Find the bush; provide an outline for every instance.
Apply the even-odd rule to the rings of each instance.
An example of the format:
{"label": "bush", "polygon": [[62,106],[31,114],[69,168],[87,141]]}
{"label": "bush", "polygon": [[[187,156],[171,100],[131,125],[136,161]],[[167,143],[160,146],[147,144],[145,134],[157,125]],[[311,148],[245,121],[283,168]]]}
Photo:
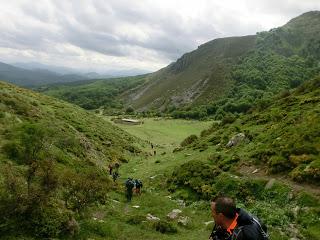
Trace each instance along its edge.
{"label": "bush", "polygon": [[225,115],[222,120],[221,124],[224,125],[233,123],[236,119],[236,118],[233,114],[229,113]]}
{"label": "bush", "polygon": [[156,231],[158,231],[162,233],[177,233],[177,229],[173,224],[173,223],[163,220],[158,221],[154,222],[153,227],[154,227]]}
{"label": "bush", "polygon": [[215,177],[221,173],[221,170],[211,165],[206,162],[194,160],[192,160],[182,165],[174,171],[172,175],[168,180],[168,184],[170,184],[169,188],[173,191],[179,187],[192,189],[192,191],[205,198],[209,198],[209,197],[212,192],[210,187],[214,183]]}
{"label": "bush", "polygon": [[63,194],[63,198],[68,208],[74,210],[82,210],[87,207],[94,203],[98,202],[104,204],[106,200],[108,191],[111,185],[109,177],[105,175],[102,171],[98,171],[98,170],[92,167],[91,169],[83,169],[81,173],[77,173],[72,171],[65,171],[62,177],[61,182],[64,188]]}
{"label": "bush", "polygon": [[182,146],[180,147],[184,147],[188,145],[189,145],[197,140],[199,138],[195,135],[191,135],[189,136],[182,141],[180,145]]}
{"label": "bush", "polygon": [[64,233],[67,229],[66,227],[68,222],[69,218],[68,214],[54,207],[46,207],[42,208],[38,208],[36,211],[34,211],[30,217],[30,225],[32,226],[32,230],[35,234],[37,236],[43,238],[48,238],[57,237]]}
{"label": "bush", "polygon": [[301,192],[297,197],[297,201],[299,205],[299,206],[308,207],[320,207],[320,203],[318,199],[315,197],[305,192]]}
{"label": "bush", "polygon": [[137,225],[146,220],[146,217],[141,215],[133,215],[135,216],[131,216],[126,220],[126,224],[127,223],[131,225]]}
{"label": "bush", "polygon": [[126,108],[125,113],[128,114],[133,114],[135,110],[134,109],[132,106],[130,106]]}
{"label": "bush", "polygon": [[10,143],[6,143],[2,148],[3,152],[6,154],[9,159],[18,160],[22,158],[22,149],[19,143],[15,142],[8,142]]}
{"label": "bush", "polygon": [[268,163],[270,169],[272,173],[277,173],[286,171],[292,168],[292,164],[285,158],[281,156],[277,155],[275,155],[271,157]]}
{"label": "bush", "polygon": [[78,238],[76,239],[90,239],[92,236],[92,234],[95,234],[101,237],[107,238],[108,240],[111,236],[112,238],[110,239],[114,239],[115,235],[114,230],[111,226],[106,224],[107,223],[101,223],[97,221],[92,221],[91,219],[82,223],[81,227],[81,231],[80,234],[86,235],[86,233],[90,233],[90,236],[77,236]]}
{"label": "bush", "polygon": [[292,171],[291,170],[290,175],[295,181],[302,182],[307,182],[319,185],[320,177],[320,161],[316,160],[314,160],[314,161],[307,165],[308,164],[302,164],[297,167]]}

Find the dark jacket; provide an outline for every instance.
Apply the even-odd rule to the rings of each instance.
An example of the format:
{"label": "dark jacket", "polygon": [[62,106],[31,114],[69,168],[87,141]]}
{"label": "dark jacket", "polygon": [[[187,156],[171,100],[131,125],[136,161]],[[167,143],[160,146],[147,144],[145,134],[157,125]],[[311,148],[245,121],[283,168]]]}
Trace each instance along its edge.
{"label": "dark jacket", "polygon": [[215,226],[211,234],[209,239],[218,240],[267,240],[268,238],[266,234],[266,230],[265,227],[262,227],[258,220],[250,215],[242,209],[237,209],[237,211],[239,215],[237,221],[237,225],[235,229],[233,230],[232,234],[230,234],[225,230],[218,226]]}

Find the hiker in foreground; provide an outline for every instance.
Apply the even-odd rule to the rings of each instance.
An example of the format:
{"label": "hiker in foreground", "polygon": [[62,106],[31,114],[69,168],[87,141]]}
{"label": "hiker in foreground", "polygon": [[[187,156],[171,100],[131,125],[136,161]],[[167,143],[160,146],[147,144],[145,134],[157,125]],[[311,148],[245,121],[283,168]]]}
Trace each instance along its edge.
{"label": "hiker in foreground", "polygon": [[134,182],[132,178],[128,178],[125,183],[126,191],[126,197],[128,202],[130,202],[132,198],[134,185]]}
{"label": "hiker in foreground", "polygon": [[226,197],[219,197],[211,200],[211,210],[213,218],[215,222],[214,228],[209,238],[211,240],[268,240],[267,230],[266,227],[261,224],[258,219],[252,216],[246,212],[242,209],[236,207],[235,203],[232,198]]}

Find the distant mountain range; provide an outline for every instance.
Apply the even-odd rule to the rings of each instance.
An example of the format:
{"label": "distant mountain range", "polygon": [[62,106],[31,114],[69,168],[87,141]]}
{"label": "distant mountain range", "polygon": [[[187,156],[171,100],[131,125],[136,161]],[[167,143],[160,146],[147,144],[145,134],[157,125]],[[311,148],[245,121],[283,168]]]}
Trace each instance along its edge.
{"label": "distant mountain range", "polygon": [[20,86],[31,87],[46,84],[62,82],[70,82],[84,80],[90,79],[86,76],[69,73],[70,74],[61,74],[44,69],[32,69],[32,70],[14,66],[0,62],[0,79]]}
{"label": "distant mountain range", "polygon": [[0,80],[1,80],[21,86],[30,87],[36,87],[41,85],[45,85],[55,83],[66,83],[86,80],[95,79],[103,79],[115,77],[121,77],[137,75],[146,72],[146,71],[139,69],[120,70],[108,71],[104,73],[88,72],[82,72],[76,69],[69,68],[57,66],[53,66],[34,62],[24,63],[17,63],[9,64],[0,62]]}

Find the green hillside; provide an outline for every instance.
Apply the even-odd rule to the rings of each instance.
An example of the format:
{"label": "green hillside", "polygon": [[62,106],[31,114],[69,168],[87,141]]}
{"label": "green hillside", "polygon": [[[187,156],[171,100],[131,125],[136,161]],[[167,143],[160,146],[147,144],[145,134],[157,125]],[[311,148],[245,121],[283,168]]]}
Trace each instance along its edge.
{"label": "green hillside", "polygon": [[126,162],[131,154],[139,152],[138,148],[131,143],[138,141],[120,129],[76,106],[24,89],[2,82],[0,82],[0,193],[0,236],[19,234],[23,236],[36,236],[40,238],[55,237],[72,232],[72,224],[81,219],[81,212],[89,206],[98,203],[104,203],[112,186],[111,182],[107,174],[107,167],[110,162]]}
{"label": "green hillside", "polygon": [[[259,99],[272,95],[284,89],[288,89],[297,86],[302,82],[319,73],[319,64],[320,57],[319,52],[320,12],[315,11],[304,14],[292,20],[284,26],[265,32],[258,33],[254,36],[217,39],[202,45],[196,50],[184,55],[174,63],[150,76],[150,80],[136,91],[136,95],[131,95],[133,106],[139,109],[151,108],[165,110],[172,110],[176,108],[179,110],[194,111],[194,106],[204,106],[197,111],[210,115],[216,114],[213,108],[217,105],[226,105],[224,111],[230,112],[226,104],[235,104],[250,105]],[[244,109],[236,109],[238,113]],[[191,119],[193,114],[188,114]]]}
{"label": "green hillside", "polygon": [[[262,218],[268,225],[272,239],[289,239],[291,234],[290,225],[306,239],[319,239],[320,223],[319,219],[320,195],[320,108],[320,77],[310,81],[308,81],[296,89],[279,95],[273,98],[273,103],[267,108],[253,110],[253,112],[237,119],[225,118],[220,124],[214,123],[211,128],[202,132],[200,138],[190,136],[182,142],[181,147],[177,152],[175,159],[181,158],[180,167],[174,166],[170,167],[172,174],[168,171],[167,181],[170,191],[178,198],[182,198],[192,203],[201,199],[209,199],[213,196],[223,194],[231,196]],[[162,164],[170,164],[171,159]],[[286,233],[281,236],[277,231]],[[297,209],[299,213],[292,213]],[[313,199],[312,203],[307,201]]]}
{"label": "green hillside", "polygon": [[65,84],[60,84],[50,85],[46,87],[37,88],[37,90],[51,96],[53,96],[78,105],[84,108],[89,110],[93,109],[102,108],[110,114],[114,112],[121,111],[125,107],[124,102],[121,98],[121,94],[132,89],[145,82],[146,75],[140,75],[142,76],[128,77],[118,78],[114,78],[102,80],[91,80],[78,82],[74,82]]}
{"label": "green hillside", "polygon": [[[272,99],[273,103],[269,106],[265,108],[257,108],[249,114],[239,118],[232,118],[226,117],[219,123],[213,124],[211,128],[202,132],[200,139],[190,139],[184,143],[183,148],[204,151],[208,149],[214,154],[208,158],[209,161],[223,170],[228,171],[237,171],[243,164],[263,169],[266,175],[279,174],[287,177],[295,181],[309,183],[319,186],[320,178],[320,76],[314,79],[305,83],[296,89],[278,95]],[[230,144],[233,138],[234,143]]]}

